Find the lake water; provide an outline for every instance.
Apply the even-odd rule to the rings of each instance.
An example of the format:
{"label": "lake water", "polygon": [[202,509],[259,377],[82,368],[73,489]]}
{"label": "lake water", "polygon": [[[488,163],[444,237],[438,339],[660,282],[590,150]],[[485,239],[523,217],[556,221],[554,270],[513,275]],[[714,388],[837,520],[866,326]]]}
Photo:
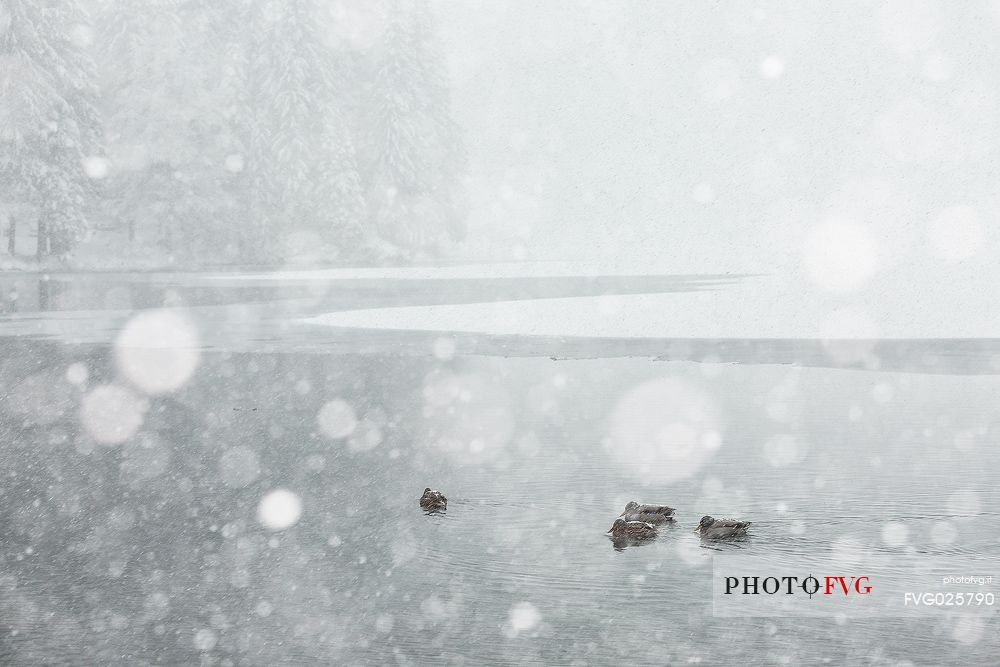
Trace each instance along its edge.
{"label": "lake water", "polygon": [[[206,664],[217,665],[546,663],[551,664],[994,664],[1000,652],[1000,617],[993,615],[857,618],[720,618],[712,615],[712,557],[733,551],[787,564],[802,556],[974,558],[1000,563],[1000,381],[996,340],[876,341],[861,362],[809,340],[727,340],[587,339],[329,328],[301,320],[340,309],[523,298],[725,289],[725,276],[473,281],[269,281],[190,274],[94,275],[0,278],[7,311],[0,321],[0,475],[0,664]],[[181,312],[196,345],[133,359],[117,338],[139,310],[166,305]],[[604,532],[631,499],[676,506],[678,520],[651,543],[617,550]],[[736,543],[703,544],[692,531],[703,513],[753,520],[750,538]],[[425,485],[441,490],[450,498],[446,513],[427,515],[416,504]],[[146,336],[176,321],[154,310]],[[301,514],[269,493],[287,489],[301,505]]]}

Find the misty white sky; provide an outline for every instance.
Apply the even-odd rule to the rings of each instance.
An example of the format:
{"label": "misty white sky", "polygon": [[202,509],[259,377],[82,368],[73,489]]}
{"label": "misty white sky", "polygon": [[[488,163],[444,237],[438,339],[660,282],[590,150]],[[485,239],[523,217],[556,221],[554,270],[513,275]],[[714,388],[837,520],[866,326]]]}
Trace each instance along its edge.
{"label": "misty white sky", "polygon": [[877,2],[555,2],[438,0],[435,4],[454,93],[453,105],[469,143],[472,208],[469,255],[499,259],[573,259],[629,261],[664,272],[701,271],[761,272],[773,275],[775,288],[800,295],[804,289],[828,311],[851,306],[882,320],[895,304],[944,319],[959,317],[961,329],[985,332],[996,318],[984,311],[997,295],[997,114],[1000,109],[1000,2],[943,3],[926,0]]}
{"label": "misty white sky", "polygon": [[759,266],[797,252],[809,227],[828,215],[853,219],[892,246],[921,245],[932,217],[951,205],[976,207],[985,223],[995,205],[996,116],[998,103],[997,56],[1000,16],[987,3],[877,2],[845,3],[649,2],[437,2],[458,114],[470,143],[476,230],[523,240],[529,255],[545,258],[613,254],[618,247],[670,257],[696,255]]}

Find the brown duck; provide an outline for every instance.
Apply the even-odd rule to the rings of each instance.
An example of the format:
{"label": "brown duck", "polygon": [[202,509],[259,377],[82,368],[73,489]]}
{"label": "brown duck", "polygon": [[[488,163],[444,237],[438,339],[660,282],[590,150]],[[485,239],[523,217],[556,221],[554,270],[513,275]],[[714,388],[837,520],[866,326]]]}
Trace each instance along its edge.
{"label": "brown duck", "polygon": [[427,487],[420,498],[419,503],[420,507],[429,510],[444,510],[447,506],[447,499],[440,491],[434,491]]}
{"label": "brown duck", "polygon": [[615,520],[612,526],[608,531],[614,539],[618,540],[623,539],[642,540],[655,538],[657,535],[657,528],[653,524],[642,521],[627,521],[624,519],[620,518]]}

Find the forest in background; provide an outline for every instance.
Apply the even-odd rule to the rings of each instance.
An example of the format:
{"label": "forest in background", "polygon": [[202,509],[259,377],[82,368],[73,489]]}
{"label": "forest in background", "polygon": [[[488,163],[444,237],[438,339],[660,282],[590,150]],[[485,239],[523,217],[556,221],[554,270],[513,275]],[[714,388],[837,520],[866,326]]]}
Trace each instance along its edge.
{"label": "forest in background", "polygon": [[449,108],[449,91],[429,9],[421,3],[367,3],[318,0],[5,0],[0,3],[0,222],[6,237],[6,259],[64,262],[76,266],[113,264],[196,266],[230,264],[403,262],[443,255],[464,234],[463,146]]}

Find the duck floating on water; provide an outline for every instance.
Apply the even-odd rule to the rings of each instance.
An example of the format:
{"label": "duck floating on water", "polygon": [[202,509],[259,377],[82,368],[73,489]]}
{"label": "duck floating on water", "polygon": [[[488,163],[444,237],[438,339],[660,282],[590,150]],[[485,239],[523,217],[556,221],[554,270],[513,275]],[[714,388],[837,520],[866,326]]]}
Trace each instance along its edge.
{"label": "duck floating on water", "polygon": [[423,493],[419,500],[420,507],[429,510],[444,510],[447,506],[447,499],[440,491],[433,491],[430,487],[426,487]]}
{"label": "duck floating on water", "polygon": [[673,521],[674,508],[666,506],[644,504],[640,504],[635,501],[630,501],[626,506],[619,518],[629,521],[641,521],[653,524],[659,524]]}
{"label": "duck floating on water", "polygon": [[707,515],[700,520],[698,528],[696,530],[703,539],[722,539],[742,536],[746,535],[751,522],[746,522],[730,519],[716,519]]}
{"label": "duck floating on water", "polygon": [[620,518],[615,520],[612,526],[608,531],[615,540],[629,539],[634,540],[643,540],[655,538],[658,532],[656,526],[650,523],[642,521],[627,521],[624,519]]}

